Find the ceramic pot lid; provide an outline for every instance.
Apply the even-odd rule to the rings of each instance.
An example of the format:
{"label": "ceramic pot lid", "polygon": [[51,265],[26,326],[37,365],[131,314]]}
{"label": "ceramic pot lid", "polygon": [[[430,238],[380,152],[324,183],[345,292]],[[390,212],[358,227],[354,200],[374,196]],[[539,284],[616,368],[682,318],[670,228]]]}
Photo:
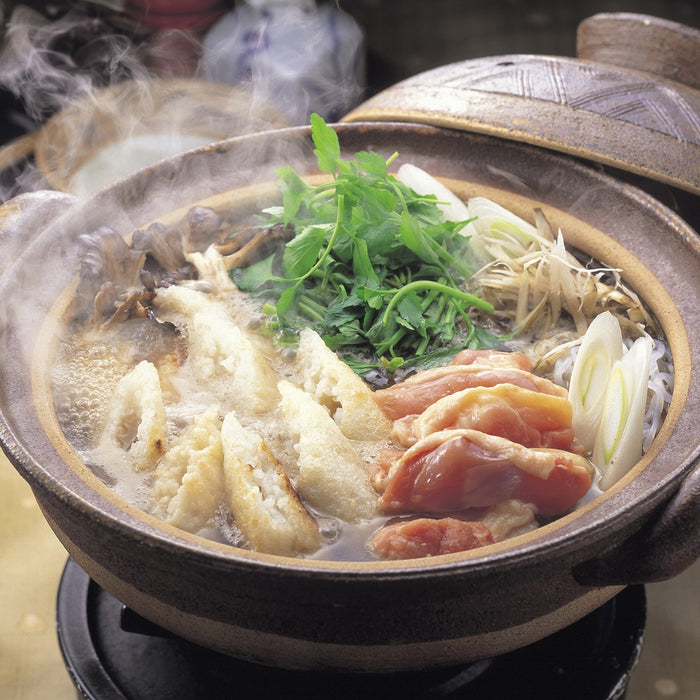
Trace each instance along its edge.
{"label": "ceramic pot lid", "polygon": [[645,15],[616,13],[596,15],[580,23],[577,34],[577,58],[516,54],[466,60],[420,73],[380,92],[348,114],[342,121],[408,121],[483,133],[544,147],[631,172],[700,195],[700,30]]}

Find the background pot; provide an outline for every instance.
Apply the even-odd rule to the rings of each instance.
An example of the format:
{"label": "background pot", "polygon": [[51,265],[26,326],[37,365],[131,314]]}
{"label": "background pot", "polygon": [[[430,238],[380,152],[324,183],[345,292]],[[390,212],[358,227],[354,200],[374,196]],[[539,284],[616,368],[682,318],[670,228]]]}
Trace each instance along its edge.
{"label": "background pot", "polygon": [[[3,306],[0,339],[4,360],[0,369],[0,439],[7,455],[30,484],[47,519],[66,549],[96,582],[144,617],[192,641],[247,659],[286,667],[367,670],[415,669],[474,660],[523,646],[570,624],[618,593],[625,584],[669,578],[690,565],[698,556],[698,457],[700,453],[700,329],[695,302],[700,294],[700,241],[687,224],[646,194],[568,159],[536,148],[487,136],[425,126],[357,123],[337,126],[345,152],[374,149],[388,156],[398,149],[400,162],[412,162],[449,181],[464,194],[485,193],[522,212],[538,203],[572,243],[625,270],[625,277],[657,314],[670,340],[676,364],[676,389],[667,421],[654,448],[631,473],[596,502],[540,530],[491,548],[424,561],[377,563],[337,563],[293,560],[255,554],[208,542],[163,525],[122,501],[67,455],[52,427],[56,420],[45,400],[44,349],[35,350],[47,313],[72,276],[77,235],[106,222],[123,234],[198,202],[221,205],[230,190],[242,187],[255,200],[255,183],[268,182],[276,166],[291,163],[306,173],[315,170],[307,129],[293,129],[238,138],[183,155],[131,176],[84,202],[51,196],[52,206],[65,210],[36,238],[37,226],[24,227],[23,216],[42,217],[26,200],[7,204],[0,242],[20,254],[0,279]],[[631,559],[643,563],[634,570],[626,568]]]}
{"label": "background pot", "polygon": [[246,91],[218,83],[181,78],[126,80],[90,93],[62,108],[35,132],[23,136],[0,148],[0,169],[7,168],[32,154],[46,185],[84,198],[120,178],[163,159],[203,145],[240,135],[287,127],[289,123],[272,105]]}

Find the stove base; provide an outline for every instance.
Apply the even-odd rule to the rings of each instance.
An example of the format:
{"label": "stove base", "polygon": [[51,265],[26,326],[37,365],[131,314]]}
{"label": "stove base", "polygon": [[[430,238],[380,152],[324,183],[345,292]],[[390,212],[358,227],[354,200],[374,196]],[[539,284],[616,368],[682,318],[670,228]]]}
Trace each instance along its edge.
{"label": "stove base", "polygon": [[641,651],[646,617],[646,598],[643,586],[630,587],[575,624],[539,642],[501,656],[460,666],[426,672],[364,675],[292,671],[264,667],[234,659],[168,634],[139,617],[91,580],[72,559],[67,560],[57,597],[57,626],[59,642],[66,666],[81,700],[173,700],[199,698],[211,700],[281,697],[309,700],[384,699],[388,697],[419,698],[468,698],[472,700],[519,697],[553,700],[574,696],[580,700],[621,700]]}

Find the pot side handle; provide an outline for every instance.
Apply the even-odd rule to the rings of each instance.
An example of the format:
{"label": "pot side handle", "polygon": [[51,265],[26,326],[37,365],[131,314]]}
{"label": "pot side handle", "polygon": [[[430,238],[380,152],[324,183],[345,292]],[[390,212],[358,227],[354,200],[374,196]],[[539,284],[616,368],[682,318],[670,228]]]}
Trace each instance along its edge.
{"label": "pot side handle", "polygon": [[580,563],[573,568],[573,576],[581,584],[587,586],[605,586],[643,584],[661,581],[675,577],[694,563],[700,556],[700,460],[696,460],[694,471],[687,476],[674,496],[652,515],[643,527],[618,546],[593,559]]}

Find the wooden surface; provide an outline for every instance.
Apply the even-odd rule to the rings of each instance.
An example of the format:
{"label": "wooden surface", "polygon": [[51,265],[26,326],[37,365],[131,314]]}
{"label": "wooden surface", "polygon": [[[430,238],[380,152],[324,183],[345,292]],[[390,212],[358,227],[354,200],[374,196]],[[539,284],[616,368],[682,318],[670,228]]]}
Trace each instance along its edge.
{"label": "wooden surface", "polygon": [[[75,700],[77,694],[65,670],[56,638],[55,621],[55,598],[60,577],[67,555],[43,519],[29,488],[0,453],[0,699],[5,700]],[[700,562],[674,580],[647,586],[648,619],[642,656],[631,681],[626,700],[700,700]]]}
{"label": "wooden surface", "polygon": [[56,637],[55,618],[55,598],[61,573],[68,556],[46,523],[29,488],[2,454],[0,454],[0,697],[4,700],[43,700],[50,697],[54,700],[75,700],[77,693],[64,668]]}

